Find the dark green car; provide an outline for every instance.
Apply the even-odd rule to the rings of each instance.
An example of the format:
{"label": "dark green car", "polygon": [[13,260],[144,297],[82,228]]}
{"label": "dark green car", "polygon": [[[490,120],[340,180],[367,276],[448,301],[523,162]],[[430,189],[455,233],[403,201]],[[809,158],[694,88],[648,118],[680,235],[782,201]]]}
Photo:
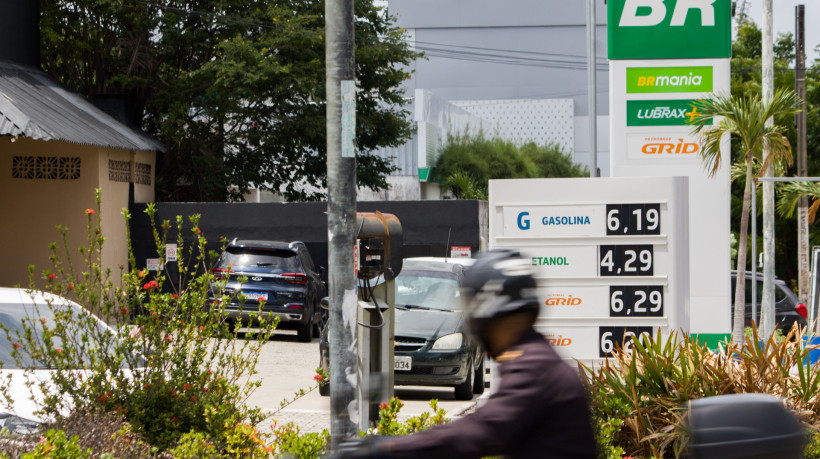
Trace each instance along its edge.
{"label": "dark green car", "polygon": [[[401,273],[396,279],[396,297],[394,355],[394,385],[454,386],[456,400],[470,400],[476,394],[481,394],[484,389],[484,353],[478,344],[465,332],[460,292],[464,271],[472,259],[405,259]],[[324,369],[329,369],[327,334],[323,333],[320,343],[321,362]],[[319,389],[323,395],[329,395],[329,387],[325,386]]]}

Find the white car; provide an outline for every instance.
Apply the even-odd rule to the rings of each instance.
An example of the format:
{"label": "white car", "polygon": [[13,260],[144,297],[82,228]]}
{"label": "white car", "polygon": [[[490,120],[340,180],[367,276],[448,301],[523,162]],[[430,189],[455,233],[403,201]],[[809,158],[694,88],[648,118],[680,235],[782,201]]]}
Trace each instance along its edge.
{"label": "white car", "polygon": [[[29,388],[26,384],[27,379],[49,382],[51,378],[52,370],[41,366],[36,362],[31,362],[26,365],[33,368],[26,374],[26,369],[20,367],[12,355],[13,343],[8,340],[6,333],[0,330],[0,362],[3,366],[0,370],[0,385],[4,386],[9,383],[8,392],[12,400],[11,407],[4,400],[0,405],[0,428],[6,427],[11,432],[24,434],[33,432],[47,420],[37,413],[43,398],[36,384]],[[9,329],[19,329],[24,320],[31,326],[39,328],[42,320],[46,323],[54,324],[54,308],[73,308],[75,314],[90,314],[76,303],[56,295],[19,288],[0,288],[0,322]],[[95,316],[89,315],[97,322],[97,326],[115,333],[117,332]]]}

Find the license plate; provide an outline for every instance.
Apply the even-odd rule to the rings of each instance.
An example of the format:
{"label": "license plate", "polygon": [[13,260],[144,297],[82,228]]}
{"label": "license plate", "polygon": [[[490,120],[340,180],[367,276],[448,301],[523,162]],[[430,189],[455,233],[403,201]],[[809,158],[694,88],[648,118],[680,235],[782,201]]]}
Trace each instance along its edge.
{"label": "license plate", "polygon": [[268,293],[264,292],[243,292],[244,295],[247,300],[256,301],[267,301],[268,299]]}
{"label": "license plate", "polygon": [[411,370],[412,366],[412,357],[406,356],[394,356],[394,370],[403,371],[407,371]]}

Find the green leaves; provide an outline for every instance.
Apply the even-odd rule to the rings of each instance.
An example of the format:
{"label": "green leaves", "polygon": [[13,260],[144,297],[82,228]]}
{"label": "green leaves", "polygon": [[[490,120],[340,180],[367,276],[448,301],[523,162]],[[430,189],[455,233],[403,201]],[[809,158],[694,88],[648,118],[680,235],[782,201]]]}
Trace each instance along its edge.
{"label": "green leaves", "polygon": [[[158,201],[212,201],[241,200],[251,186],[280,192],[289,200],[319,200],[325,195],[316,189],[326,186],[325,129],[324,2],[316,0],[209,0],[192,3],[175,0],[148,3],[113,0],[43,0],[43,69],[71,88],[89,96],[100,93],[127,95],[130,113],[142,127],[165,144],[168,151],[158,156],[156,186]],[[400,86],[409,76],[405,66],[421,55],[410,49],[404,36],[384,10],[374,6],[372,0],[359,0],[355,2],[356,36],[358,185],[375,189],[386,187],[385,175],[393,171],[392,160],[370,154],[376,148],[401,145],[413,133]]]}
{"label": "green leaves", "polygon": [[633,343],[631,352],[617,351],[613,357],[595,369],[581,365],[592,404],[592,414],[598,428],[597,435],[603,451],[621,449],[630,455],[638,457],[666,457],[679,455],[685,447],[687,435],[683,429],[686,404],[689,400],[716,395],[757,392],[768,393],[784,398],[788,406],[808,424],[820,427],[820,367],[806,365],[809,349],[798,340],[803,331],[794,329],[781,342],[773,337],[762,344],[755,328],[741,347],[727,342],[719,350],[712,350],[687,335],[673,334]]}

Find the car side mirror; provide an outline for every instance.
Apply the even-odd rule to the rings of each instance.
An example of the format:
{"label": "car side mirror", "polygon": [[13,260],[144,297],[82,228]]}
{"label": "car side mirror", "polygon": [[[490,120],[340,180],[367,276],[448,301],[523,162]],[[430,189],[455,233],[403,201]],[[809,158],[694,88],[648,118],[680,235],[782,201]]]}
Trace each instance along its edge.
{"label": "car side mirror", "polygon": [[326,309],[324,310],[329,310],[330,306],[329,297],[324,297],[320,300],[320,304],[321,308]]}

